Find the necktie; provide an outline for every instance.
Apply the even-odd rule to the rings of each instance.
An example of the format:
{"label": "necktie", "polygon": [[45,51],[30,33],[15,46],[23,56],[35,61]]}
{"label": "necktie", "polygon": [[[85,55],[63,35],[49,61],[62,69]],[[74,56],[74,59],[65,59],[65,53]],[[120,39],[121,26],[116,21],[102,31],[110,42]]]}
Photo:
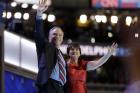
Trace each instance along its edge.
{"label": "necktie", "polygon": [[59,49],[58,57],[58,61],[59,71],[59,75],[60,81],[62,84],[63,86],[65,84],[66,80],[66,73],[65,62],[62,55],[60,50]]}

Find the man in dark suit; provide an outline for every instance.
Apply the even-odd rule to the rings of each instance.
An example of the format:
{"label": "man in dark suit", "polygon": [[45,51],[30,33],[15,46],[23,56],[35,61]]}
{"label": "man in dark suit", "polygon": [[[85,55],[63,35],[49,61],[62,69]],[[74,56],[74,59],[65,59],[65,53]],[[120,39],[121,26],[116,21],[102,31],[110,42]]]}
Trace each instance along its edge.
{"label": "man in dark suit", "polygon": [[46,0],[40,0],[39,3],[37,11],[36,22],[35,40],[36,44],[38,59],[38,65],[39,69],[37,78],[37,82],[36,82],[38,89],[38,93],[63,93],[63,87],[66,82],[66,64],[62,55],[61,50],[60,52],[59,48],[63,40],[63,36],[64,34],[61,28],[59,27],[53,27],[49,32],[48,40],[46,39],[45,38],[43,31],[42,14],[43,12],[47,10],[48,7],[46,3],[48,1]]}

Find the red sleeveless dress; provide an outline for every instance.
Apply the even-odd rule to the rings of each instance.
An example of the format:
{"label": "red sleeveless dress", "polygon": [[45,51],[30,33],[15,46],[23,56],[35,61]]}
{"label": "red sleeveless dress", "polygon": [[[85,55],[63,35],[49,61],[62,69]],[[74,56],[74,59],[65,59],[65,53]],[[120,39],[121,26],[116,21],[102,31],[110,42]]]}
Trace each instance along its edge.
{"label": "red sleeveless dress", "polygon": [[68,74],[69,78],[67,82],[68,82],[68,93],[87,93],[86,85],[86,81],[87,71],[86,73],[87,62],[86,62],[82,60],[80,61],[78,66],[74,64],[70,63],[68,65]]}

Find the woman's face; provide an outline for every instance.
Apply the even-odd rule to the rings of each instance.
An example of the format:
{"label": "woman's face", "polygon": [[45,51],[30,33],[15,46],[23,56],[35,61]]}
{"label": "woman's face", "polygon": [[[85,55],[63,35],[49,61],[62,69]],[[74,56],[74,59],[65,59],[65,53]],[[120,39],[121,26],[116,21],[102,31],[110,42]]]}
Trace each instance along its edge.
{"label": "woman's face", "polygon": [[76,48],[72,47],[69,52],[69,54],[70,58],[74,58],[78,59],[80,55],[80,51],[79,48]]}

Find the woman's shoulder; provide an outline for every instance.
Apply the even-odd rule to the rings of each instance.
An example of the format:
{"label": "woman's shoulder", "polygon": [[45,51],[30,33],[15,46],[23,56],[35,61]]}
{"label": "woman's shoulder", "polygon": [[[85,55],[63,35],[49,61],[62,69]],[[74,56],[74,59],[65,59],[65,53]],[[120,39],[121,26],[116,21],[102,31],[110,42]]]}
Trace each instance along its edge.
{"label": "woman's shoulder", "polygon": [[79,63],[80,67],[83,67],[81,68],[86,69],[88,61],[82,59],[78,61],[80,62]]}
{"label": "woman's shoulder", "polygon": [[85,65],[89,62],[83,59],[80,59],[79,62],[79,64],[81,64]]}

